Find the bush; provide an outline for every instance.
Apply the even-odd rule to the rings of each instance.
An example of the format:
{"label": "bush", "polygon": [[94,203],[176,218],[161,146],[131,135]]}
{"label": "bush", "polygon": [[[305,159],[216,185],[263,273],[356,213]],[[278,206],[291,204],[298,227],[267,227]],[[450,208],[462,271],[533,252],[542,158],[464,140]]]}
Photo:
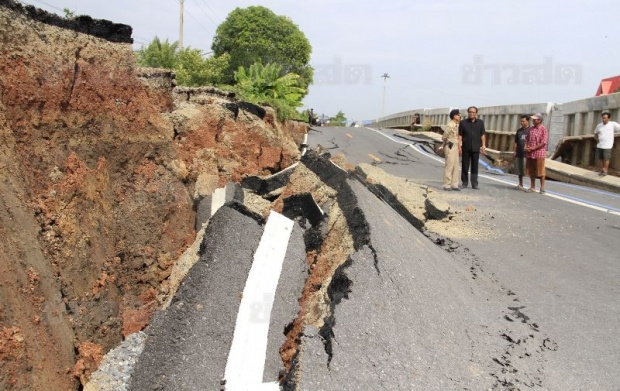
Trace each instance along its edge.
{"label": "bush", "polygon": [[431,131],[432,127],[432,122],[430,118],[428,118],[423,121],[421,131]]}

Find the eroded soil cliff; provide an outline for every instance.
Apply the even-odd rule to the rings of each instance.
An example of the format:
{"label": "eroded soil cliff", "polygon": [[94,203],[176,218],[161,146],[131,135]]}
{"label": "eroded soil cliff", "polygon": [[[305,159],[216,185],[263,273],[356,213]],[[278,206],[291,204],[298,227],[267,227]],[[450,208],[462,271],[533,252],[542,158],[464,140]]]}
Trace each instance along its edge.
{"label": "eroded soil cliff", "polygon": [[146,327],[154,310],[167,298],[169,273],[179,256],[194,238],[195,200],[229,181],[239,181],[248,174],[257,175],[278,171],[299,159],[298,146],[307,127],[303,124],[276,122],[273,111],[234,101],[234,97],[211,88],[194,89],[174,88],[174,76],[170,71],[136,69],[128,26],[110,24],[109,41],[99,28],[94,36],[87,27],[68,29],[33,18],[33,8],[25,10],[11,0],[0,0],[0,202],[0,389],[59,390],[78,389],[105,353],[126,335]]}

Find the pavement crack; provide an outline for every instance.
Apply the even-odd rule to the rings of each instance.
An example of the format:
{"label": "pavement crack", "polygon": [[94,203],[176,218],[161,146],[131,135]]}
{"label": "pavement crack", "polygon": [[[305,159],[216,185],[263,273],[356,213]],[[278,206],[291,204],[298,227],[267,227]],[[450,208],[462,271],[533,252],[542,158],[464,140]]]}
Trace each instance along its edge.
{"label": "pavement crack", "polygon": [[384,163],[391,164],[400,164],[413,163],[419,161],[419,159],[407,153],[406,147],[398,149],[395,153],[386,153],[382,151],[378,151],[379,155],[389,159],[395,160],[397,162],[391,162],[387,161]]}
{"label": "pavement crack", "polygon": [[[304,336],[304,329],[311,327],[318,329],[327,358],[326,365],[328,369],[335,355],[336,332],[334,328],[336,324],[336,308],[344,299],[348,299],[353,283],[345,271],[353,263],[352,254],[366,246],[370,246],[370,228],[365,216],[358,204],[357,198],[348,182],[350,176],[331,162],[329,153],[320,153],[312,149],[302,158],[300,171],[310,170],[301,185],[297,185],[319,202],[322,208],[328,207],[328,211],[323,219],[316,219],[315,224],[305,229],[304,236],[308,274],[299,300],[300,308],[296,318],[285,328],[286,340],[280,350],[285,369],[280,376],[280,382],[285,389],[296,389],[299,380],[297,375],[300,363],[299,357],[303,356],[303,342],[310,337]],[[379,273],[378,258],[375,253],[374,269]],[[293,188],[298,189],[295,184],[296,176],[292,176],[291,181]],[[314,176],[312,184],[307,181]],[[291,212],[297,208],[288,208]],[[303,216],[308,217],[306,212]]]}
{"label": "pavement crack", "polygon": [[335,310],[337,305],[344,299],[348,299],[353,283],[346,274],[345,269],[349,267],[353,262],[350,257],[345,263],[339,266],[336,270],[328,288],[327,293],[330,300],[329,310],[329,314],[324,320],[324,324],[319,330],[319,334],[323,339],[325,350],[328,356],[327,367],[329,367],[333,357],[333,342],[335,335],[333,329],[336,323]]}
{"label": "pavement crack", "polygon": [[[519,307],[508,307],[509,310],[513,311],[513,316],[521,320],[522,323],[529,324],[529,320],[530,320],[529,316],[526,315],[520,310],[526,308],[525,306],[521,306]],[[529,325],[537,331],[537,325],[535,328],[533,325]]]}
{"label": "pavement crack", "polygon": [[372,253],[373,254],[374,264],[375,269],[378,275],[380,276],[381,274],[379,267],[379,260],[377,252],[371,244],[368,245],[368,246]]}

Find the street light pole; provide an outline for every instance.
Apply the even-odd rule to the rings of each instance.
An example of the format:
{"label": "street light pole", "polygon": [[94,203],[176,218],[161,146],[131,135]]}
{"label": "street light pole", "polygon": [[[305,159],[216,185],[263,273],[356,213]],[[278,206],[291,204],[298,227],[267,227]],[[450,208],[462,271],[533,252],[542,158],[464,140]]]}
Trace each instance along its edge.
{"label": "street light pole", "polygon": [[390,77],[388,73],[384,73],[381,77],[382,78],[384,78],[383,96],[382,101],[381,116],[382,118],[384,114],[385,98],[386,89],[387,79],[390,78]]}

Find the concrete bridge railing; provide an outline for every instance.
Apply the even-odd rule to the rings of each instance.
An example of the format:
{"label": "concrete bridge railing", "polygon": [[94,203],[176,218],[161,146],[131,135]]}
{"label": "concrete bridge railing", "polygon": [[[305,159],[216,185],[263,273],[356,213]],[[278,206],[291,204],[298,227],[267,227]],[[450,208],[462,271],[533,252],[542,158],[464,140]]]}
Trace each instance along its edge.
{"label": "concrete bridge railing", "polygon": [[[549,102],[543,103],[479,107],[479,117],[484,120],[488,134],[487,139],[488,148],[502,153],[512,150],[515,131],[519,126],[520,116],[538,113],[544,114],[544,124],[549,131],[549,157],[560,158],[563,162],[586,168],[594,165],[594,152],[596,144],[592,136],[595,127],[601,120],[601,112],[606,111],[610,112],[612,121],[620,122],[620,93],[612,94],[559,104]],[[449,121],[448,114],[453,107],[428,109],[415,109],[382,117],[369,126],[410,129],[414,114],[420,114],[422,127],[428,127],[431,131],[441,132],[441,127]],[[620,171],[620,135],[616,135],[616,141],[612,153],[611,168],[616,171]],[[461,108],[462,118],[467,117],[466,108]]]}

